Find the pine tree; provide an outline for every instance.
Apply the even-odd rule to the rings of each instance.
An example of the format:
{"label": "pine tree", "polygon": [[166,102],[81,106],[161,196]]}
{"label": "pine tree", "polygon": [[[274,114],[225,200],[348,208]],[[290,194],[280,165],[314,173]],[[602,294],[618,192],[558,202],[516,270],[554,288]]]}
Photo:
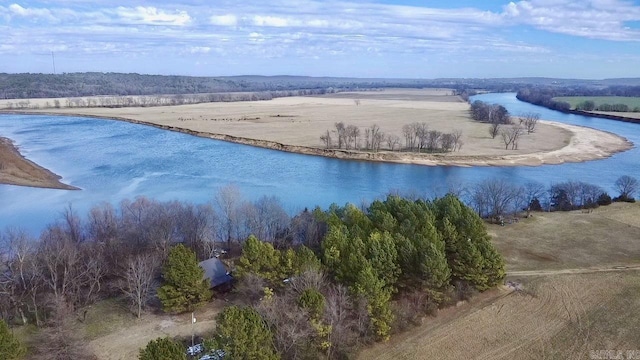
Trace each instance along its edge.
{"label": "pine tree", "polygon": [[221,349],[225,351],[225,359],[241,359],[274,360],[279,358],[274,346],[273,333],[258,312],[252,308],[241,308],[237,306],[231,306],[224,309],[218,317],[215,337],[211,340],[205,341],[205,345],[208,350]]}
{"label": "pine tree", "polygon": [[180,343],[169,338],[158,338],[149,342],[145,348],[140,350],[139,356],[139,360],[186,360],[187,358],[185,350]]}
{"label": "pine tree", "polygon": [[283,268],[281,262],[281,255],[279,251],[275,249],[272,244],[258,240],[255,236],[251,235],[243,244],[242,254],[238,262],[237,269],[238,276],[242,277],[247,274],[253,273],[273,283],[279,283],[284,279]]}
{"label": "pine tree", "polygon": [[181,244],[172,248],[168,256],[167,261],[163,269],[163,276],[165,283],[158,291],[158,296],[162,303],[165,312],[178,313],[192,310],[208,301],[212,295],[208,281],[204,277],[204,270],[198,264],[195,253]]}
{"label": "pine tree", "polygon": [[20,359],[25,353],[25,349],[15,337],[11,332],[7,324],[2,320],[0,320],[0,359],[7,360],[11,360]]}

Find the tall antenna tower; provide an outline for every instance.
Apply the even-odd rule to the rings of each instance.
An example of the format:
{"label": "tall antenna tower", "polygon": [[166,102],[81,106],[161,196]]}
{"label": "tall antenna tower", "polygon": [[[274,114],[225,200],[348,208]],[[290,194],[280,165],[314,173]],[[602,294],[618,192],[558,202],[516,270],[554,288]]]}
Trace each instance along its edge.
{"label": "tall antenna tower", "polygon": [[53,67],[53,73],[55,76],[56,72],[55,61],[54,53],[53,51],[51,52]]}

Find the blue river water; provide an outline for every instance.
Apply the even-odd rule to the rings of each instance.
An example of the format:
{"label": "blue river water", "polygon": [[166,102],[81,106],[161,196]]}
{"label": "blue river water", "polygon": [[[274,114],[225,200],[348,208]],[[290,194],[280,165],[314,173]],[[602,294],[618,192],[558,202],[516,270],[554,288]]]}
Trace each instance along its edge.
{"label": "blue river water", "polygon": [[[332,203],[359,203],[382,197],[391,191],[431,196],[444,194],[449,186],[470,185],[488,178],[498,177],[521,183],[533,180],[546,184],[569,180],[579,180],[599,185],[611,192],[616,179],[622,175],[640,176],[640,152],[637,147],[604,160],[533,167],[476,167],[468,168],[445,166],[434,167],[341,160],[287,153],[202,138],[119,121],[83,118],[39,115],[0,115],[0,135],[13,139],[26,157],[63,177],[62,181],[83,189],[79,192],[0,185],[0,230],[10,225],[36,233],[55,220],[69,204],[80,214],[84,214],[93,206],[106,202],[117,205],[121,200],[144,196],[163,201],[178,200],[200,203],[211,202],[218,189],[229,184],[235,184],[249,201],[264,195],[279,197],[288,212],[292,213],[318,205],[325,207]],[[619,134],[640,145],[640,126],[616,121],[564,114],[518,101],[512,93],[478,95],[474,99],[504,105],[513,115],[532,110],[541,113],[543,119],[587,126]]]}

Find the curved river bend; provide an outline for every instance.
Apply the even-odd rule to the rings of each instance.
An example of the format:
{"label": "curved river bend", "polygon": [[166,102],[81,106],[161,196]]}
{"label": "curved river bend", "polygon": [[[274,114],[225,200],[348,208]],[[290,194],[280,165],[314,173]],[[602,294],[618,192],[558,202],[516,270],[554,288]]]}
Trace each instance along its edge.
{"label": "curved river bend", "polygon": [[[599,185],[610,191],[616,179],[625,174],[640,176],[640,152],[637,147],[604,160],[533,167],[433,167],[340,160],[287,153],[212,140],[119,121],[39,115],[0,115],[0,134],[14,140],[26,157],[62,176],[64,182],[84,189],[79,192],[0,185],[0,229],[10,226],[18,226],[35,233],[54,220],[70,204],[82,215],[93,206],[106,201],[115,205],[123,199],[145,196],[163,201],[178,200],[203,203],[211,200],[218,189],[231,183],[236,184],[247,199],[255,199],[263,195],[274,195],[280,198],[290,213],[317,205],[325,207],[334,202],[341,204],[348,202],[358,203],[383,196],[390,191],[428,195],[445,194],[449,185],[472,184],[488,178],[499,177],[522,183],[535,180],[545,184],[569,180],[579,180]],[[640,125],[560,113],[518,101],[513,94],[484,94],[473,99],[504,105],[513,115],[532,110],[541,113],[543,119],[587,126],[612,132],[626,137],[636,144],[640,144]]]}

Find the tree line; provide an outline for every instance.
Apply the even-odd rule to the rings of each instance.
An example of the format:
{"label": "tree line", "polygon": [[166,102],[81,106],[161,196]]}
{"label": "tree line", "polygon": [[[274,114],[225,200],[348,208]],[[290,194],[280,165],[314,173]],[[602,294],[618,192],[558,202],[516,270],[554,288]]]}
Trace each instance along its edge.
{"label": "tree line", "polygon": [[364,150],[377,151],[384,149],[390,151],[425,152],[450,152],[460,150],[463,144],[462,131],[456,129],[451,133],[445,133],[435,130],[430,130],[426,122],[407,124],[402,127],[404,146],[399,135],[383,133],[378,125],[374,124],[363,131],[355,125],[347,125],[343,122],[336,122],[334,130],[327,130],[319,137],[326,149]]}
{"label": "tree line", "polygon": [[619,112],[640,112],[640,106],[636,106],[635,108],[631,108],[626,104],[611,104],[605,103],[596,105],[594,101],[590,100],[586,100],[577,104],[575,108],[576,110],[589,111],[596,111]]}
{"label": "tree line", "polygon": [[238,92],[194,94],[156,95],[112,96],[79,97],[55,99],[42,105],[25,100],[6,103],[6,109],[17,109],[21,110],[28,109],[67,108],[89,108],[104,107],[108,108],[169,106],[215,102],[226,102],[257,101],[270,100],[281,97],[285,97],[319,95],[343,91],[343,89],[329,88],[323,88],[321,89],[307,89],[253,92]]}
{"label": "tree line", "polygon": [[538,182],[529,182],[523,185],[517,185],[505,179],[489,179],[478,183],[470,188],[460,188],[450,190],[465,200],[481,217],[497,221],[509,215],[514,216],[524,212],[528,214],[532,211],[568,211],[582,209],[589,209],[607,205],[613,202],[635,202],[635,197],[639,186],[638,181],[635,177],[624,175],[617,179],[614,184],[614,188],[618,191],[618,196],[612,197],[601,187],[580,181],[568,181],[552,184],[547,187]]}

